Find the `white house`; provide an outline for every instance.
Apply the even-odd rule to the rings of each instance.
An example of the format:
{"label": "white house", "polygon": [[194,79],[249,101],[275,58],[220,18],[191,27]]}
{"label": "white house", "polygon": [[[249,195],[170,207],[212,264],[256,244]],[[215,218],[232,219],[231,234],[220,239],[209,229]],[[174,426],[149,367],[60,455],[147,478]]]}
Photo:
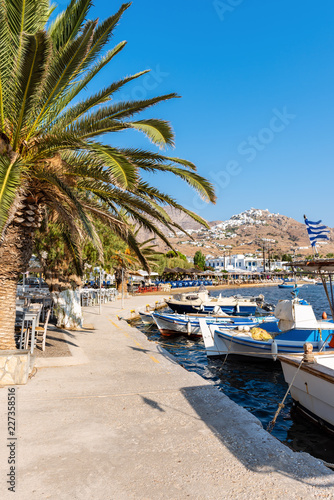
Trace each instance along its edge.
{"label": "white house", "polygon": [[[208,257],[206,260],[206,265],[214,268],[215,270],[220,271],[224,270],[229,271],[238,271],[263,272],[263,258],[260,258],[253,255],[248,255],[238,254],[236,255],[223,255],[219,257]],[[279,269],[283,269],[283,263],[279,261],[270,261],[270,270]],[[266,258],[266,270],[268,270],[268,261]]]}

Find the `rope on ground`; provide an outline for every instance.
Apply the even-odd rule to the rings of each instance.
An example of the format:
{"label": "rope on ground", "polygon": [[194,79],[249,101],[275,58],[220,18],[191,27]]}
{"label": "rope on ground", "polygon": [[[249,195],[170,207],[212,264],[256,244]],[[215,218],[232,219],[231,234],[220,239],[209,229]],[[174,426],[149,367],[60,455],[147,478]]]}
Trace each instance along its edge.
{"label": "rope on ground", "polygon": [[33,367],[32,371],[31,372],[28,377],[30,379],[32,378],[37,374],[38,370],[36,367]]}
{"label": "rope on ground", "polygon": [[271,433],[274,428],[277,419],[279,414],[284,407],[285,405],[285,401],[289,393],[295,379],[304,361],[304,359],[302,359],[287,390],[285,394],[280,404],[279,402],[278,408],[273,419],[269,423],[266,430],[270,433]]}

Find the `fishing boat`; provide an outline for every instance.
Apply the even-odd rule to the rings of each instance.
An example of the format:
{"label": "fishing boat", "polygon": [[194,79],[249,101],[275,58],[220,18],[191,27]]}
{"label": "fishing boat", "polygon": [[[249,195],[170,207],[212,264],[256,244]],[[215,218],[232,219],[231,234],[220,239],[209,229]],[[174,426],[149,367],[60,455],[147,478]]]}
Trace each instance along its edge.
{"label": "fishing boat", "polygon": [[155,324],[155,322],[152,315],[153,314],[152,312],[140,311],[139,310],[139,315],[143,324],[147,326]]}
{"label": "fishing boat", "polygon": [[[311,350],[306,344],[305,349],[306,353],[303,355],[283,355],[278,357],[281,363],[285,380],[289,385],[295,408],[314,422],[319,424],[327,430],[334,434],[334,350],[311,354]],[[334,342],[332,340],[329,344],[334,346]]]}
{"label": "fishing boat", "polygon": [[312,306],[305,301],[296,297],[291,300],[283,300],[278,302],[274,314],[278,321],[263,323],[260,328],[250,328],[246,325],[234,329],[220,328],[215,325],[208,325],[204,319],[199,319],[206,350],[208,356],[237,355],[276,360],[277,354],[292,353],[302,353],[304,342],[310,342],[315,350],[319,351],[321,347],[328,350],[328,342],[324,342],[328,335],[334,332],[334,322],[316,319]]}
{"label": "fishing boat", "polygon": [[[316,353],[309,344],[305,344],[305,350],[304,355],[283,355],[279,356],[283,371],[285,380],[288,385],[296,408],[304,415],[334,434],[334,331],[322,332],[327,345],[331,350],[324,349],[320,352]],[[334,293],[333,289],[334,259],[322,259],[315,257],[314,260],[298,261],[293,262],[290,266],[299,271],[314,275],[324,287],[332,317],[334,319]],[[327,231],[319,229],[318,234],[323,234]],[[319,225],[321,221],[312,224],[314,226]],[[320,236],[315,236],[314,241]],[[321,238],[326,239],[326,235]]]}
{"label": "fishing boat", "polygon": [[179,314],[197,313],[202,314],[208,314],[217,312],[220,310],[227,314],[247,316],[250,315],[254,315],[258,307],[264,306],[264,296],[260,295],[257,297],[243,297],[239,295],[228,297],[224,297],[220,294],[218,297],[210,296],[208,290],[203,290],[198,292],[188,293],[184,293],[176,295],[172,298],[166,301],[167,305],[175,312]]}
{"label": "fishing boat", "polygon": [[298,284],[297,285],[296,281],[287,280],[283,280],[283,282],[279,284],[278,283],[278,288],[289,289],[299,288],[304,285],[300,283]]}
{"label": "fishing boat", "polygon": [[[162,336],[171,336],[184,335],[194,337],[202,337],[199,320],[205,316],[199,314],[184,314],[160,313],[154,312],[152,316]],[[220,315],[207,315],[205,317],[207,324],[213,325],[226,328],[235,328],[241,325],[247,325],[250,327],[255,327],[265,322],[277,320],[273,315],[254,317],[256,316],[229,316],[224,313]]]}

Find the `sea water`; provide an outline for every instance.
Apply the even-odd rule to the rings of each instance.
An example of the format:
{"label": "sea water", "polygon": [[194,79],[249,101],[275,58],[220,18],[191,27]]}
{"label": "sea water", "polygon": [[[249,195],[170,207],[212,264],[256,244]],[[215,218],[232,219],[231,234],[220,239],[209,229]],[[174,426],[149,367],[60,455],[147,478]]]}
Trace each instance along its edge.
{"label": "sea water", "polygon": [[[155,326],[147,330],[138,323],[137,326],[144,332],[150,340],[157,342],[175,356],[178,362],[184,366],[187,370],[196,372],[204,378],[209,380],[234,401],[255,415],[262,423],[265,429],[273,418],[277,409],[285,394],[287,388],[279,362],[250,361],[246,358],[237,358],[229,357],[225,360],[217,358],[208,359],[205,350],[202,340],[190,340],[182,336],[168,339],[161,337]],[[273,435],[296,451],[304,451],[329,463],[334,463],[334,438],[328,435],[313,424],[307,421],[302,415],[291,412],[292,406],[292,399],[289,395],[272,431]],[[211,295],[232,296],[238,294],[245,296],[255,296],[263,293],[266,302],[276,305],[279,299],[291,299],[291,289],[281,289],[274,286],[270,287],[241,288],[212,292]],[[320,318],[324,310],[330,319],[330,311],[328,303],[323,287],[316,285],[305,285],[300,288],[299,297],[308,301],[312,306],[317,317]]]}

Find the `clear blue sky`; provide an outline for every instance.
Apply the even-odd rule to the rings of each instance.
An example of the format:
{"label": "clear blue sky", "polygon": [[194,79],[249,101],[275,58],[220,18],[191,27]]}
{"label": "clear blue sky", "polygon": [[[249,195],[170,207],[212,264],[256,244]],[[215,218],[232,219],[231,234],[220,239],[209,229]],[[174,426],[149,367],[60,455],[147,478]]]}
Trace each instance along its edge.
{"label": "clear blue sky", "polygon": [[[301,222],[304,212],[312,220],[323,219],[324,223],[334,226],[333,195],[334,69],[334,0],[318,2],[307,0],[220,0],[171,0],[164,2],[153,0],[134,0],[115,33],[114,42],[128,40],[127,46],[96,83],[100,85],[146,68],[154,69],[152,78],[141,84],[139,80],[124,91],[124,97],[146,97],[176,91],[183,97],[152,108],[146,115],[171,120],[176,134],[176,148],[172,154],[194,161],[199,171],[217,185],[217,205],[206,205],[182,182],[163,174],[149,180],[170,193],[186,206],[209,220],[223,219],[251,207],[262,208],[292,216]],[[118,145],[152,146],[137,133],[132,132],[107,138]],[[93,15],[104,18],[117,10],[122,2],[95,0]]]}

